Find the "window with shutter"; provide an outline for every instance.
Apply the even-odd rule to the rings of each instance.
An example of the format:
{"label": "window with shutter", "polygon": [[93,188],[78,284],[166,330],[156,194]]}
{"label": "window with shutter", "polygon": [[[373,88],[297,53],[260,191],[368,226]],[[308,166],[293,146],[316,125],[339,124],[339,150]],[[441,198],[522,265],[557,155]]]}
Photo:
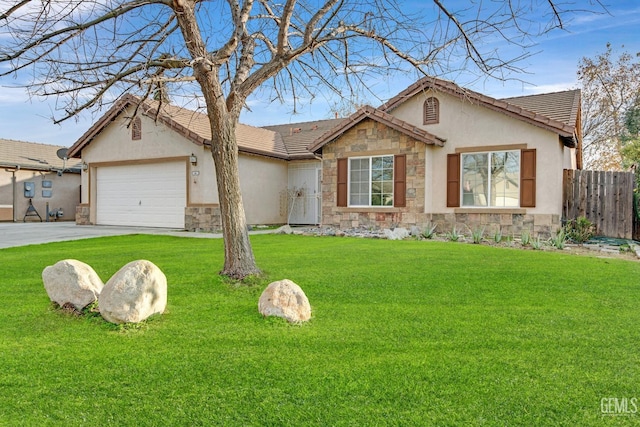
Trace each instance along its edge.
{"label": "window with shutter", "polygon": [[438,99],[434,97],[430,97],[425,100],[423,108],[424,119],[423,124],[427,125],[430,124],[435,124],[439,123],[439,103]]}
{"label": "window with shutter", "polygon": [[447,207],[495,207],[500,208],[535,207],[536,199],[536,149],[531,149],[515,150],[463,153],[449,154],[447,161]]}

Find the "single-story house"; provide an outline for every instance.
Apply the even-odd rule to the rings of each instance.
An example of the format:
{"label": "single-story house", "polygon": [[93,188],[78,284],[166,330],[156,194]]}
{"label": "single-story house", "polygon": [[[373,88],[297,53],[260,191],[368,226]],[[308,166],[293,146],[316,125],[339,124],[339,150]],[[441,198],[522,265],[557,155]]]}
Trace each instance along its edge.
{"label": "single-story house", "polygon": [[80,202],[80,163],[75,159],[65,159],[66,147],[5,139],[0,139],[0,221],[31,221],[74,220],[77,206]]}
{"label": "single-story house", "polygon": [[[207,115],[167,104],[161,107],[154,101],[143,101],[133,119],[138,99],[126,94],[108,110],[69,150],[69,156],[81,157],[84,166],[82,176],[82,202],[76,213],[76,221],[80,224],[146,226],[208,231],[220,229],[219,201],[211,152],[211,134]],[[238,124],[236,135],[239,147],[239,169],[245,213],[249,224],[316,224],[320,222],[319,184],[321,163],[315,155],[305,148],[340,120],[323,120],[299,124],[262,128]]]}
{"label": "single-story house", "polygon": [[[442,231],[493,227],[505,233],[518,233],[527,228],[532,234],[550,234],[561,225],[563,169],[581,168],[580,92],[576,90],[498,100],[463,88],[449,81],[428,77],[418,81],[378,108],[366,106],[347,118],[265,127],[238,125],[240,179],[248,224],[318,224],[342,228],[424,227],[438,223]],[[138,99],[126,94],[70,148],[69,155],[83,158],[82,202],[77,211],[77,223],[153,226],[208,230],[220,228],[214,169],[210,151],[211,137],[206,115],[167,104],[159,109],[155,101],[144,101],[133,118]]]}

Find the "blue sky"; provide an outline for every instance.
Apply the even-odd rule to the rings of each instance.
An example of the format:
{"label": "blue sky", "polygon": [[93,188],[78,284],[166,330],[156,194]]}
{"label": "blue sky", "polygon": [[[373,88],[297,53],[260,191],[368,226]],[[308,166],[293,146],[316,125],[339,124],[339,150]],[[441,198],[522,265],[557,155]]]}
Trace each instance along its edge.
{"label": "blue sky", "polygon": [[[453,78],[458,84],[497,98],[565,90],[577,87],[576,71],[579,60],[583,57],[591,57],[605,51],[608,41],[613,46],[614,52],[619,53],[625,50],[633,53],[640,52],[640,2],[636,0],[604,0],[611,14],[579,14],[566,24],[566,30],[553,32],[537,40],[537,45],[531,50],[538,53],[518,64],[526,73],[510,75],[511,80],[501,81],[490,79],[478,79],[476,75],[458,74]],[[54,125],[51,120],[55,107],[53,99],[29,99],[24,89],[11,87],[15,82],[10,78],[2,78],[0,82],[0,138],[70,146],[86,131],[97,118],[87,112],[76,119],[71,119],[59,125]],[[254,96],[248,101],[252,111],[243,113],[241,123],[258,126],[332,118],[331,105],[337,101],[335,95],[317,96],[313,103],[303,99],[299,104],[299,114],[293,114],[291,105],[270,104]],[[400,76],[390,81],[378,81],[375,90],[384,98],[391,97],[413,82],[409,77]],[[587,0],[578,0],[577,3],[587,3]],[[376,106],[378,101],[370,100]]]}

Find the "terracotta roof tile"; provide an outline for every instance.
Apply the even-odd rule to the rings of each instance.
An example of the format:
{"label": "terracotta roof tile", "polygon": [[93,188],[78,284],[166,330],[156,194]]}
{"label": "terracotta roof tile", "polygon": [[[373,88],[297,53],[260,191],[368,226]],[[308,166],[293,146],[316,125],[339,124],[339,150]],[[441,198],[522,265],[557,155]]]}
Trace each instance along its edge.
{"label": "terracotta roof tile", "polygon": [[289,154],[290,159],[311,159],[316,157],[306,148],[310,145],[319,137],[339,124],[345,119],[329,119],[316,121],[287,124],[265,126],[264,128],[280,134]]}
{"label": "terracotta roof tile", "polygon": [[503,101],[507,102],[533,112],[537,113],[550,119],[555,120],[570,125],[575,125],[580,103],[580,90],[570,90],[558,92],[532,95],[516,97],[504,98]]}
{"label": "terracotta roof tile", "polygon": [[80,163],[75,159],[67,160],[66,163],[57,156],[57,151],[67,147],[4,139],[0,139],[0,167],[14,167],[18,166],[23,169],[27,169],[47,171],[53,170],[70,169],[80,171]]}

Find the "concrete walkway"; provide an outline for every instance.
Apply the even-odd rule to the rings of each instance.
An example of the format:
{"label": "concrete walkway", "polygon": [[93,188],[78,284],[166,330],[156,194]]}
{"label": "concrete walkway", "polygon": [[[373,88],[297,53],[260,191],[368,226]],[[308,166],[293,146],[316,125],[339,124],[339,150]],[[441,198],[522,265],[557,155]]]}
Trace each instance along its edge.
{"label": "concrete walkway", "polygon": [[[6,223],[0,222],[0,249],[4,248],[61,241],[66,241],[108,236],[138,234],[155,234],[199,238],[222,238],[220,233],[189,232],[181,230],[161,228],[106,226],[77,225],[73,222],[39,222],[17,223]],[[249,232],[252,234],[259,234],[274,233],[276,230],[258,230]]]}

